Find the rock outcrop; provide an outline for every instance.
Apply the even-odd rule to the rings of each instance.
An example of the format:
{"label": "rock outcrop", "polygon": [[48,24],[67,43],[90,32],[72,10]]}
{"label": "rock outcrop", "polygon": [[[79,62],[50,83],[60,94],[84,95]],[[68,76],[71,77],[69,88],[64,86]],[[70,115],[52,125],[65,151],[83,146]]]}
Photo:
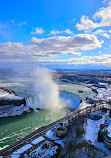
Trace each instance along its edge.
{"label": "rock outcrop", "polygon": [[28,107],[26,106],[26,102],[25,98],[21,97],[17,95],[16,94],[15,92],[4,88],[0,88],[0,117],[4,117],[13,116],[20,115],[25,112],[29,112],[30,111]]}
{"label": "rock outcrop", "polygon": [[18,96],[17,96],[15,92],[4,88],[0,88],[0,106],[11,105],[20,106],[22,104],[26,105],[26,103],[25,98]]}

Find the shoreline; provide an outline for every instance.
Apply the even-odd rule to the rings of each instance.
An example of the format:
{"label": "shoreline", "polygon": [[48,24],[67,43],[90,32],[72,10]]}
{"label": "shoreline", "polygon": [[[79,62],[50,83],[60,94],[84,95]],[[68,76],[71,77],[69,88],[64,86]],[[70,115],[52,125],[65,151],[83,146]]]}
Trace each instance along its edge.
{"label": "shoreline", "polygon": [[[79,121],[81,121],[79,120],[78,115],[76,116],[73,115],[76,114],[76,111],[77,113],[79,112],[80,113],[80,117],[81,117],[81,113],[80,112],[81,112],[81,110],[83,111],[83,115],[84,115],[84,110],[81,109],[81,110],[77,110],[69,114],[68,116],[65,117],[65,118],[60,119],[60,120],[56,121],[57,122],[56,125],[58,125],[58,123],[62,121],[62,122],[65,121],[66,122],[67,118],[69,120],[69,123],[68,124],[72,125],[73,119],[75,120],[75,119]],[[11,146],[14,146],[18,144],[19,145],[19,142],[21,142],[22,141],[22,139],[19,141],[17,143],[13,144],[8,147],[2,150],[1,150],[1,152],[7,151]],[[45,127],[41,127],[41,130],[42,128],[46,128],[46,131],[51,130],[55,127],[55,123],[54,122],[52,124],[53,125],[53,128],[52,127],[50,127],[50,125],[47,126],[51,128],[47,130],[46,126],[47,127],[46,125]],[[26,136],[23,139],[27,139],[28,138],[30,140],[30,138],[28,138],[29,137],[29,135]],[[36,131],[33,132],[33,133],[36,133]],[[30,142],[30,141],[27,141],[27,142]],[[96,110],[94,109],[94,111]],[[65,140],[63,139],[63,141]],[[13,149],[12,151],[14,151]],[[32,138],[31,141],[32,141]],[[65,148],[63,147],[63,148]],[[92,107],[91,107],[92,108]],[[86,109],[86,108],[85,109]],[[91,112],[91,111],[90,111]],[[39,130],[39,129],[38,129]],[[30,135],[31,135],[31,134]],[[43,135],[44,136],[44,135]],[[51,138],[50,138],[51,139]],[[26,143],[27,144],[27,143]]]}
{"label": "shoreline", "polygon": [[[13,117],[13,116],[9,116],[9,117]],[[71,112],[70,112],[71,113]],[[19,116],[19,115],[18,115]],[[14,116],[15,117],[15,116]],[[2,150],[2,149],[1,149]]]}
{"label": "shoreline", "polygon": [[[82,110],[83,106],[84,107],[84,102],[85,104],[84,99],[79,106],[80,107],[76,110]],[[99,95],[99,93],[95,95],[96,96],[92,98],[94,99],[97,98]],[[93,106],[91,106],[93,104],[91,104],[90,107],[88,103],[87,106],[84,108],[89,108]],[[100,100],[102,98],[100,97],[97,99]],[[81,109],[80,105],[83,104]],[[98,92],[100,89],[101,88],[98,88]],[[98,105],[102,103],[102,102],[97,105],[100,106]],[[108,89],[107,87],[106,91]],[[88,88],[89,88],[89,87],[88,86]],[[106,94],[107,94],[107,93],[106,92]],[[107,99],[107,98],[106,97],[106,99]],[[107,102],[107,101],[106,100],[106,102]],[[71,116],[71,113],[70,114]],[[66,117],[67,117],[67,116],[66,115]],[[61,118],[61,120],[62,120],[62,119]]]}
{"label": "shoreline", "polygon": [[[0,105],[0,110],[3,109],[0,115],[0,118],[11,117],[13,117],[21,115],[24,113],[31,112],[31,109],[26,106],[25,106],[21,104],[20,106],[9,105],[1,106]],[[83,86],[82,88],[84,89],[83,87],[84,87],[88,87],[80,84],[74,84],[68,83],[70,84],[64,84],[66,82],[60,82],[63,84],[66,86],[68,85],[69,86],[75,86],[73,85],[79,86]],[[83,89],[83,93],[79,93],[78,90],[81,90],[81,87],[79,89],[73,92],[71,92],[80,97],[81,97],[81,96],[84,92],[84,91]],[[1,89],[5,90],[10,91],[10,94],[16,94],[14,93],[10,90],[3,88]],[[6,109],[8,108],[8,114],[6,110]],[[23,98],[21,97],[20,97],[21,99]]]}

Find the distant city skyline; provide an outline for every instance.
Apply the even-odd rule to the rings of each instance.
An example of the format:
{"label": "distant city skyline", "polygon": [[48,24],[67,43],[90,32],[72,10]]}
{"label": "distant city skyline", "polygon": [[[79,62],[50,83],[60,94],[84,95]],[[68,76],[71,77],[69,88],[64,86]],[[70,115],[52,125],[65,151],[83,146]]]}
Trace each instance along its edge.
{"label": "distant city skyline", "polygon": [[5,0],[1,1],[0,10],[0,68],[13,68],[43,66],[56,69],[99,69],[111,69],[111,0],[80,0],[76,1],[72,0],[33,0],[27,0],[11,1]]}

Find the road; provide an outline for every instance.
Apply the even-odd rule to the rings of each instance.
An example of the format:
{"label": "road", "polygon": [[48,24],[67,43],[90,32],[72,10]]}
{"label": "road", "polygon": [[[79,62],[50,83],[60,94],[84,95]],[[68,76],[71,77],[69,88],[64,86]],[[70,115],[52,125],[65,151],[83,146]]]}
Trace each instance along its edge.
{"label": "road", "polygon": [[79,109],[78,111],[78,109],[73,112],[72,112],[68,115],[50,124],[46,126],[44,126],[40,128],[29,134],[15,143],[11,145],[0,151],[0,156],[4,156],[5,157],[9,155],[13,152],[15,151],[26,144],[31,142],[33,140],[39,137],[40,136],[46,135],[45,134],[46,132],[51,129],[55,127],[56,127],[57,123],[58,125],[59,123],[67,120],[76,119],[80,116],[82,115],[82,116],[86,114],[87,113],[91,112],[96,111],[103,108],[110,107],[110,105],[109,105],[103,104],[105,105],[91,106],[83,109]]}

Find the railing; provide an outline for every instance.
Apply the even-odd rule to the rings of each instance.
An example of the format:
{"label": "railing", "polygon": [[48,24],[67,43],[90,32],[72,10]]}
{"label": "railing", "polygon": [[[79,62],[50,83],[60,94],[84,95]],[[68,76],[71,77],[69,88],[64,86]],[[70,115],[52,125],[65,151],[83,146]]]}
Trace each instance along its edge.
{"label": "railing", "polygon": [[[84,116],[86,113],[90,113],[104,108],[110,108],[111,106],[109,104],[99,104],[99,105],[89,106],[85,108],[78,109],[75,111],[66,116],[67,118],[66,119],[68,120],[68,118],[71,120],[73,118],[73,119],[75,118],[76,119],[77,117],[79,117],[79,116]],[[70,118],[69,117],[70,117]]]}
{"label": "railing", "polygon": [[100,105],[89,106],[85,108],[78,109],[73,112],[72,112],[66,116],[46,126],[42,127],[41,128],[36,130],[23,138],[19,141],[15,143],[0,151],[0,156],[2,156],[9,155],[11,152],[11,150],[15,150],[14,151],[18,148],[23,145],[26,140],[27,140],[31,141],[30,140],[35,138],[36,137],[41,135],[39,134],[43,134],[43,133],[48,131],[49,129],[53,128],[59,123],[65,121],[65,120],[70,121],[73,119],[74,121],[74,119],[76,120],[79,116],[83,116],[87,113],[89,113],[105,108],[111,107],[109,104],[98,104]]}

